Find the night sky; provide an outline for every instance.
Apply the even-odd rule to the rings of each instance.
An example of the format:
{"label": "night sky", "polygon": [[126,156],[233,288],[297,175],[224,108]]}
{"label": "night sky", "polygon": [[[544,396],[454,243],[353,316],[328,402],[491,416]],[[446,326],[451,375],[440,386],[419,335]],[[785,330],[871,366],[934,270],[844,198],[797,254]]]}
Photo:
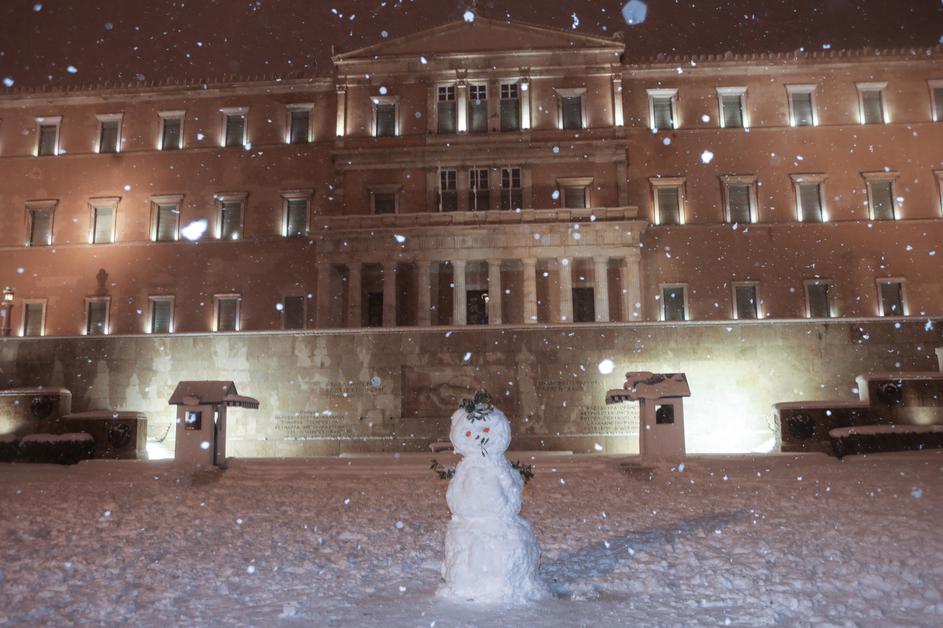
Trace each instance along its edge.
{"label": "night sky", "polygon": [[[393,38],[458,19],[471,3],[437,0],[0,0],[0,92],[14,88],[50,85],[59,87],[111,82],[133,83],[172,80],[221,79],[226,75],[310,76],[331,74],[331,49],[347,50]],[[606,36],[623,33],[630,60],[658,53],[710,53],[833,48],[931,46],[943,42],[943,2],[936,0],[647,0],[648,15],[643,25],[627,26],[620,13],[625,0],[486,0],[479,2],[478,13],[488,17],[520,21]]]}

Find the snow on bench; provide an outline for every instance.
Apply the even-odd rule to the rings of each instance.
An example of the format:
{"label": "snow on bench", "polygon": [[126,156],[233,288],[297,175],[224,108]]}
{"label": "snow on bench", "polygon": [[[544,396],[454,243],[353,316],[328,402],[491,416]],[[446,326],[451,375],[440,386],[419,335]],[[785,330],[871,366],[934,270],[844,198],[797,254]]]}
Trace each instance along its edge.
{"label": "snow on bench", "polygon": [[912,434],[943,434],[943,425],[906,425],[892,424],[890,425],[869,425],[853,427],[835,428],[829,431],[829,436],[836,438],[841,438],[858,435]]}
{"label": "snow on bench", "polygon": [[76,433],[54,434],[32,434],[22,437],[21,444],[32,443],[66,442],[66,441],[75,442],[94,441],[93,437],[89,434],[84,432]]}

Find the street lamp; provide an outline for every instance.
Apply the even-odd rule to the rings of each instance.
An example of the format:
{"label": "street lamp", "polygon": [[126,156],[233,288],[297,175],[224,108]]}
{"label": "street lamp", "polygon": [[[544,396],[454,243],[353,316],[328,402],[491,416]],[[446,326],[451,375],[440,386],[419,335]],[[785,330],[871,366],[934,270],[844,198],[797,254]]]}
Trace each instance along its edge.
{"label": "street lamp", "polygon": [[14,289],[10,287],[6,287],[3,291],[2,300],[0,303],[0,316],[2,316],[2,327],[0,327],[0,334],[4,337],[10,336],[11,330],[11,324],[12,310],[14,303]]}

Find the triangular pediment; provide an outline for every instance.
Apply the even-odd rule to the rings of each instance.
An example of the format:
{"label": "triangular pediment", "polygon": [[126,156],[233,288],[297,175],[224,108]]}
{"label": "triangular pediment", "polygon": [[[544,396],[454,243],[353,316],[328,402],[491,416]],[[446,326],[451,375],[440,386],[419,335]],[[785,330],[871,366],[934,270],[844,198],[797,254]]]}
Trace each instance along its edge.
{"label": "triangular pediment", "polygon": [[493,54],[504,52],[582,50],[604,50],[621,51],[625,45],[618,41],[550,28],[483,18],[479,16],[470,22],[461,20],[359,49],[336,55],[334,59],[336,63],[373,59],[380,57],[424,57],[429,58],[442,55]]}

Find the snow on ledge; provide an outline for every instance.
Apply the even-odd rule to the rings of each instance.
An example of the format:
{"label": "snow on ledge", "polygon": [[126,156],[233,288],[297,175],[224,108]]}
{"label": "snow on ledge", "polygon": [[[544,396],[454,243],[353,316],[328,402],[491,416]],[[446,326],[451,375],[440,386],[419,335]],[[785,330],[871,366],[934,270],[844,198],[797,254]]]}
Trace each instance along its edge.
{"label": "snow on ledge", "polygon": [[54,434],[31,434],[24,437],[20,443],[38,443],[61,442],[69,441],[74,442],[94,441],[93,437],[89,433],[80,432],[76,433]]}
{"label": "snow on ledge", "polygon": [[829,431],[829,436],[835,438],[840,438],[857,435],[905,434],[932,434],[943,433],[943,425],[898,425],[871,425],[854,427],[836,428]]}

